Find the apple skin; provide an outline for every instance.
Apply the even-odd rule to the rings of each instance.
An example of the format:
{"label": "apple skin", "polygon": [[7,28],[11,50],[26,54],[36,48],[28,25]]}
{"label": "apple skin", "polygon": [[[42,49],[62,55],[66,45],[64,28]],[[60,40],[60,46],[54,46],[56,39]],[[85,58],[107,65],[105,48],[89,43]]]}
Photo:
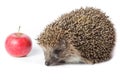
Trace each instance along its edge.
{"label": "apple skin", "polygon": [[32,47],[32,42],[29,36],[26,35],[22,33],[12,33],[12,34],[8,36],[5,43],[5,47],[8,53],[13,56],[18,57],[23,57],[27,56],[30,51],[31,51]]}

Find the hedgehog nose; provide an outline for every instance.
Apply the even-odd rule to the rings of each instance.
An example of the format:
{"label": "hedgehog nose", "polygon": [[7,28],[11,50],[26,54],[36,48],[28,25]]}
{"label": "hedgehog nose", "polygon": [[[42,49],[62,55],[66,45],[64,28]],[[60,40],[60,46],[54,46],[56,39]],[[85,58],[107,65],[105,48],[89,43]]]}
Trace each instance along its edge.
{"label": "hedgehog nose", "polygon": [[49,61],[45,61],[45,65],[48,66],[50,65],[50,62]]}

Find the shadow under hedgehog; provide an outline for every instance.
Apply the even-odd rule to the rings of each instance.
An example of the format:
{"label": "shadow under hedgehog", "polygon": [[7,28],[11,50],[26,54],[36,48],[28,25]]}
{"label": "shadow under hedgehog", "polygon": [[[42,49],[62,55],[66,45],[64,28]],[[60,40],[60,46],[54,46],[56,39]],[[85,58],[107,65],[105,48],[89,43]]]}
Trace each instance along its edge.
{"label": "shadow under hedgehog", "polygon": [[91,7],[85,7],[87,8],[82,8],[74,10],[69,13],[64,14],[56,20],[50,24],[46,26],[46,28],[43,33],[40,34],[37,39],[39,45],[43,48],[45,57],[45,63],[47,66],[52,65],[56,65],[68,63],[76,63],[93,64],[103,62],[111,59],[112,55],[112,51],[114,47],[115,43],[115,31],[113,25],[106,14],[104,13],[99,9],[98,9]]}

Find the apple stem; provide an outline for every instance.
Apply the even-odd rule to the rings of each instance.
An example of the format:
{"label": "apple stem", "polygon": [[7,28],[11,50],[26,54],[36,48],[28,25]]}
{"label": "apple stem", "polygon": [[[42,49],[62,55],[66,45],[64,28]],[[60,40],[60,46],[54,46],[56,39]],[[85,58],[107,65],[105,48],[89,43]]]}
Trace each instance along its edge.
{"label": "apple stem", "polygon": [[20,31],[21,25],[20,27],[19,25],[18,34]]}

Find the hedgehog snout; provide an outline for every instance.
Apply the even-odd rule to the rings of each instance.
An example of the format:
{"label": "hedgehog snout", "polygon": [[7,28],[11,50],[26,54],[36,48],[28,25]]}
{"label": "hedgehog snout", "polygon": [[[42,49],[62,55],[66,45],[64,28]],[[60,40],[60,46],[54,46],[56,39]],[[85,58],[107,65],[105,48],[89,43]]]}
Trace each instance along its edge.
{"label": "hedgehog snout", "polygon": [[59,65],[65,63],[65,61],[63,59],[62,61],[58,54],[54,53],[52,53],[49,57],[49,59],[46,59],[45,64],[46,65],[48,66],[53,65],[51,66],[55,65]]}
{"label": "hedgehog snout", "polygon": [[45,65],[48,66],[53,65],[51,66],[63,64],[66,62],[64,60],[56,61],[58,60],[54,61],[50,60],[49,61],[45,61]]}
{"label": "hedgehog snout", "polygon": [[45,64],[46,65],[48,66],[57,64],[59,59],[58,55],[53,53],[49,53],[49,56],[47,55],[45,56],[48,56],[46,59]]}
{"label": "hedgehog snout", "polygon": [[48,66],[50,65],[50,62],[49,61],[45,61],[45,65]]}
{"label": "hedgehog snout", "polygon": [[64,62],[66,61],[62,60],[57,63],[50,63],[49,61],[45,61],[45,65],[47,66],[54,65],[58,65],[66,63]]}

